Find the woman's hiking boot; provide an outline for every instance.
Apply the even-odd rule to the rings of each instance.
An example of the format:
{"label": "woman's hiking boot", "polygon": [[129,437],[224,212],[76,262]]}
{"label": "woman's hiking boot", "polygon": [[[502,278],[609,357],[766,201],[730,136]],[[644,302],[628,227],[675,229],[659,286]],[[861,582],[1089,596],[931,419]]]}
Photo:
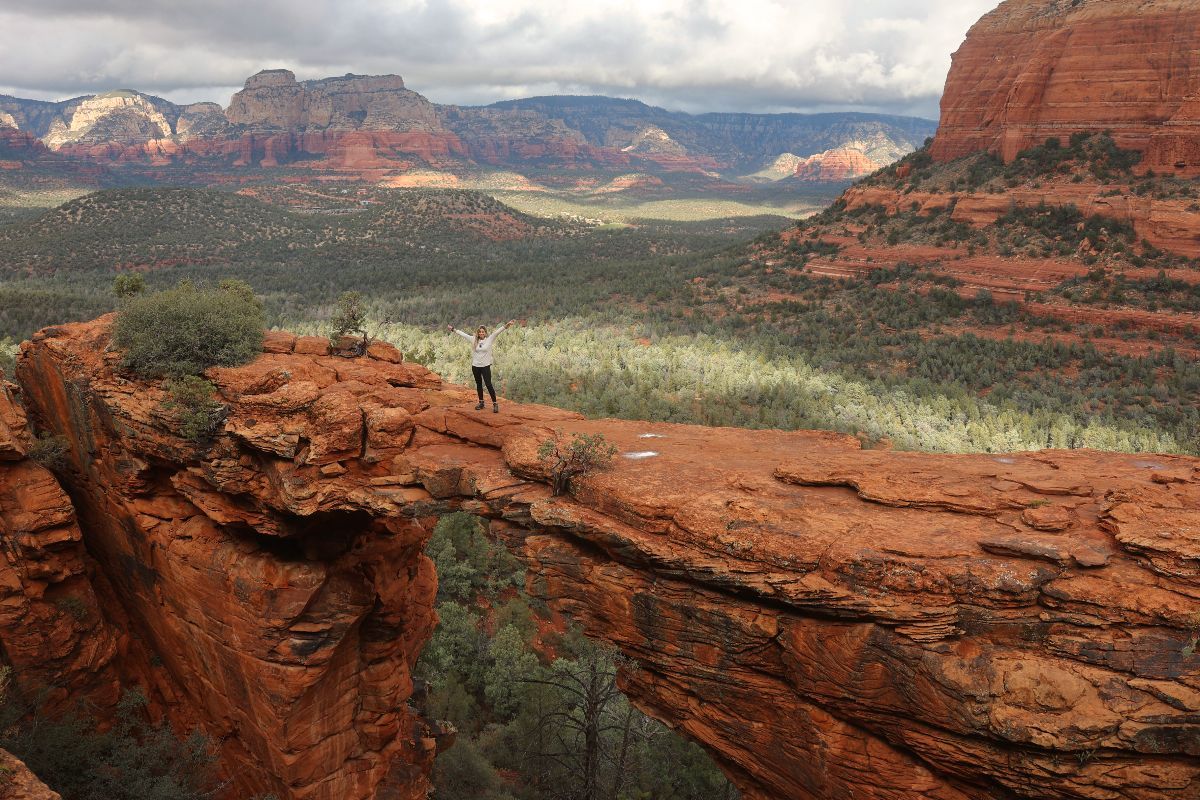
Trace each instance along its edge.
{"label": "woman's hiking boot", "polygon": [[495,413],[499,413],[499,407],[498,402],[493,402],[492,406],[493,408],[493,412]]}
{"label": "woman's hiking boot", "polygon": [[483,410],[485,406],[483,401],[481,399],[475,407],[475,410]]}

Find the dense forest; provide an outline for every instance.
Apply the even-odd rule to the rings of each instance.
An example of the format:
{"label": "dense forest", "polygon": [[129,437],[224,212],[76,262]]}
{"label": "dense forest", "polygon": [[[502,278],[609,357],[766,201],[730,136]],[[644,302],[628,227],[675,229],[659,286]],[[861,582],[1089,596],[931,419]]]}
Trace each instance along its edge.
{"label": "dense forest", "polygon": [[426,549],[439,574],[438,603],[439,626],[417,665],[417,676],[427,684],[426,713],[454,724],[458,731],[457,743],[438,759],[435,781],[438,800],[734,800],[738,793],[702,750],[635,709],[616,687],[617,668],[636,669],[608,645],[590,641],[576,627],[525,595],[523,571],[505,548],[486,538],[481,520],[459,513],[441,519]]}

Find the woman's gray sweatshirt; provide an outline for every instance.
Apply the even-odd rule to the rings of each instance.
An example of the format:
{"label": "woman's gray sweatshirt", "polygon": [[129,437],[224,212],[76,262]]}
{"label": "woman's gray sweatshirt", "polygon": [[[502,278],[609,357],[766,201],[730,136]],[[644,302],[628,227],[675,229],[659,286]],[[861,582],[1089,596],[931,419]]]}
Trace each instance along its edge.
{"label": "woman's gray sweatshirt", "polygon": [[493,365],[493,347],[495,340],[499,334],[508,328],[507,324],[499,326],[483,340],[477,340],[473,334],[457,329],[454,332],[472,342],[472,367],[485,367]]}

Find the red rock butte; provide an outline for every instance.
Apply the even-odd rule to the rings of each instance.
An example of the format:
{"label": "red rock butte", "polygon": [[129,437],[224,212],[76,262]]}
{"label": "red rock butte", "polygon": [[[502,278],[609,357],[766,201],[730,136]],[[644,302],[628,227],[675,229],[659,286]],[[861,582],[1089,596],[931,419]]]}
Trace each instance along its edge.
{"label": "red rock butte", "polygon": [[[853,438],[831,433],[739,430],[585,418],[544,406],[504,403],[500,414],[474,411],[471,391],[446,383],[381,342],[359,359],[332,354],[325,339],[270,332],[260,357],[246,366],[208,371],[228,411],[220,435],[203,447],[182,439],[161,385],[123,375],[109,346],[110,318],[44,330],[22,347],[17,372],[30,416],[71,443],[63,473],[91,557],[101,639],[116,629],[123,645],[107,660],[174,720],[202,725],[218,742],[238,797],[273,792],[282,799],[419,798],[427,791],[430,760],[448,738],[412,705],[411,668],[434,627],[435,574],[422,549],[434,516],[457,508],[489,518],[492,532],[528,564],[529,591],[623,650],[636,664],[621,680],[634,703],[703,745],[749,798],[947,798],[1195,798],[1200,785],[1200,459],[1078,451],[985,455],[943,455],[862,450]],[[553,496],[537,446],[555,433],[600,432],[621,450],[612,467],[574,482],[568,495]],[[77,669],[103,692],[106,672]]]}
{"label": "red rock butte", "polygon": [[1071,133],[1111,131],[1119,146],[1145,152],[1144,168],[1200,175],[1200,48],[1200,4],[1194,0],[1007,0],[975,24],[953,59],[941,105],[941,123],[931,151],[935,159],[944,161],[987,149],[1010,161],[1019,151],[1055,135],[1065,142]]}

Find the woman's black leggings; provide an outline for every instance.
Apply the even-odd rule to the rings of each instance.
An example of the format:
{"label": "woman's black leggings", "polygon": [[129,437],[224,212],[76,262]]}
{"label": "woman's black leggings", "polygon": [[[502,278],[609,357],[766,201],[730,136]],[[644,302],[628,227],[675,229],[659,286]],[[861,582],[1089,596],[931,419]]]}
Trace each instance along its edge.
{"label": "woman's black leggings", "polygon": [[480,403],[483,403],[483,388],[485,384],[491,399],[493,403],[496,402],[496,394],[492,384],[491,369],[491,365],[483,367],[472,366],[472,372],[475,382]]}

